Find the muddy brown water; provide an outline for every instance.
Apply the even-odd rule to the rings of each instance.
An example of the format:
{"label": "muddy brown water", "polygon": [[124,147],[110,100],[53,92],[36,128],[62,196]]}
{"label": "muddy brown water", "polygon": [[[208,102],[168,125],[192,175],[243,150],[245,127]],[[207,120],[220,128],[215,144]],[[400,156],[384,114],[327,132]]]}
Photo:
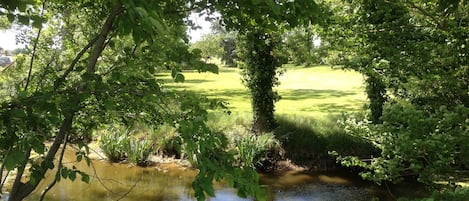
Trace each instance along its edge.
{"label": "muddy brown water", "polygon": [[[84,161],[79,163],[73,160],[64,161],[65,165],[70,168],[74,166],[79,169],[88,173],[91,177],[89,184],[79,181],[81,176],[77,176],[77,181],[61,180],[47,195],[45,200],[52,201],[113,201],[117,200],[128,201],[190,201],[194,200],[191,183],[197,172],[188,168],[182,168],[175,164],[162,164],[157,167],[137,167],[126,164],[111,163],[101,160],[92,160],[92,166],[88,167]],[[363,181],[355,175],[340,169],[340,171],[315,172],[295,171],[287,171],[277,174],[261,174],[260,183],[266,187],[268,201],[346,201],[350,200],[361,201],[370,200],[375,197],[381,200],[394,200],[384,188]],[[207,199],[213,201],[235,201],[254,200],[251,198],[244,199],[238,197],[235,190],[222,183],[215,183],[216,197]],[[54,175],[50,173],[40,185],[38,191],[26,200],[38,200],[39,194],[53,179]],[[67,153],[67,159],[74,158],[72,153]]]}

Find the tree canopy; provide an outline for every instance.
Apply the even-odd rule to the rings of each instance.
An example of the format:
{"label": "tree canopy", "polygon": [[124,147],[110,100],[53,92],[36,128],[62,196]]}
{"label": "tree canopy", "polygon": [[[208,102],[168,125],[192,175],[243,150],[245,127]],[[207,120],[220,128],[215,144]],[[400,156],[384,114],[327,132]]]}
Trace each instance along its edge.
{"label": "tree canopy", "polygon": [[[273,30],[284,21],[293,26],[311,19],[296,17],[304,14],[305,8],[309,8],[307,17],[318,8],[313,1],[183,1],[179,0],[161,1],[127,0],[105,1],[79,1],[57,0],[45,1],[24,0],[20,1],[2,1],[0,5],[3,9],[0,14],[7,17],[10,23],[32,26],[22,34],[29,45],[27,54],[18,58],[15,68],[2,72],[1,79],[0,126],[0,155],[3,160],[1,170],[16,170],[17,174],[10,192],[10,201],[22,200],[36,189],[46,173],[54,169],[54,159],[61,148],[65,149],[70,139],[87,139],[93,130],[110,123],[119,123],[129,125],[135,122],[142,122],[155,126],[167,123],[174,126],[181,134],[181,139],[190,159],[199,172],[194,182],[195,194],[198,200],[204,200],[206,195],[214,196],[212,184],[214,180],[226,179],[230,185],[238,188],[240,196],[252,195],[262,200],[263,196],[255,170],[249,166],[236,165],[233,161],[233,153],[226,151],[226,139],[210,130],[205,124],[207,117],[206,109],[221,106],[219,102],[195,96],[172,92],[166,89],[155,75],[163,69],[171,68],[174,81],[184,81],[181,70],[187,65],[202,71],[218,72],[216,68],[201,61],[200,52],[188,51],[188,40],[185,34],[187,17],[191,11],[217,11],[223,15],[223,21],[229,29],[247,32],[261,27],[266,30]],[[88,182],[89,176],[79,170],[60,165],[56,169],[56,179],[50,187],[62,178],[75,179],[78,173],[83,181]],[[75,142],[82,148],[77,154],[77,160],[89,163],[88,150],[84,140]],[[42,163],[33,163],[30,157],[32,152],[45,155]],[[54,138],[49,148],[45,149],[45,141]],[[27,174],[31,175],[26,182],[22,177]],[[282,16],[288,16],[287,22]]]}

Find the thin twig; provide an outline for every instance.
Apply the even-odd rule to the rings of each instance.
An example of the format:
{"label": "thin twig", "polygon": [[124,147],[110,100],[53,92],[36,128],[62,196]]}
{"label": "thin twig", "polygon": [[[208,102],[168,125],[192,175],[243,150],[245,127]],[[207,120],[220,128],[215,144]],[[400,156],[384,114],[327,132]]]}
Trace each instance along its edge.
{"label": "thin twig", "polygon": [[[31,80],[33,64],[35,59],[37,48],[37,44],[38,46],[40,36],[42,31],[42,25],[39,29],[34,42],[33,49],[30,61],[29,72],[28,70],[28,75],[24,89],[24,91],[27,91],[29,84]],[[46,0],[44,0],[42,4],[42,8],[40,16],[43,16],[45,8]]]}
{"label": "thin twig", "polygon": [[99,36],[99,35],[90,40],[86,46],[82,48],[82,49],[76,56],[67,69],[64,73],[60,78],[59,81],[62,82],[64,81],[69,74],[73,71],[75,66],[81,58],[86,52],[90,48],[92,47],[97,40]]}
{"label": "thin twig", "polygon": [[98,177],[97,171],[93,163],[94,162],[91,162],[91,166],[94,172],[94,179],[95,177],[98,181],[104,188],[105,189],[109,192],[113,193],[114,194],[119,195],[119,193],[115,192],[105,185],[104,183],[99,176]]}
{"label": "thin twig", "polygon": [[57,175],[60,176],[60,172],[63,166],[62,162],[66,148],[68,143],[68,139],[69,133],[66,133],[65,137],[64,138],[64,142],[61,154],[59,158],[57,172],[56,171],[56,176],[52,182],[47,186],[41,194],[41,196],[39,199],[39,201],[43,201],[43,200],[48,191],[54,187],[57,182]]}
{"label": "thin twig", "polygon": [[386,181],[384,182],[388,192],[391,197],[395,200],[397,200],[397,199],[393,194],[390,189]]}
{"label": "thin twig", "polygon": [[11,171],[7,171],[7,172],[4,179],[1,181],[0,190],[0,194],[3,194],[3,187]]}
{"label": "thin twig", "polygon": [[142,177],[140,177],[140,179],[136,181],[130,189],[120,197],[115,201],[118,201],[126,197],[136,186],[142,179]]}

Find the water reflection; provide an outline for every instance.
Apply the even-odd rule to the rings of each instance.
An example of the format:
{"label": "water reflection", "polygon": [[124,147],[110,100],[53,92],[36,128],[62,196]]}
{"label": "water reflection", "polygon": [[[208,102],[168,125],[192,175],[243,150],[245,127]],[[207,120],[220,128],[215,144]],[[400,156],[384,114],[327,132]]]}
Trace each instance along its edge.
{"label": "water reflection", "polygon": [[[196,174],[193,170],[180,168],[170,164],[163,165],[158,168],[153,167],[143,168],[131,166],[127,164],[115,164],[104,161],[94,161],[92,167],[87,167],[84,162],[80,163],[69,160],[65,165],[70,167],[75,166],[79,169],[86,172],[92,176],[90,185],[79,181],[72,182],[68,180],[63,180],[54,187],[48,194],[45,200],[58,201],[87,201],[106,200],[139,201],[183,201],[194,200],[191,183]],[[268,200],[288,200],[295,201],[306,200],[310,201],[317,200],[328,200],[332,201],[347,200],[369,200],[376,195],[383,201],[387,197],[375,187],[346,172],[323,172],[313,173],[293,171],[275,175],[261,175],[261,183],[267,187]],[[213,201],[241,201],[253,199],[243,199],[236,196],[236,191],[227,187],[223,184],[216,184],[216,197],[208,200]],[[39,192],[46,187],[55,175],[47,175],[46,181],[39,186]],[[39,194],[37,193],[27,200],[37,200]],[[67,158],[74,158],[72,153],[67,153]]]}

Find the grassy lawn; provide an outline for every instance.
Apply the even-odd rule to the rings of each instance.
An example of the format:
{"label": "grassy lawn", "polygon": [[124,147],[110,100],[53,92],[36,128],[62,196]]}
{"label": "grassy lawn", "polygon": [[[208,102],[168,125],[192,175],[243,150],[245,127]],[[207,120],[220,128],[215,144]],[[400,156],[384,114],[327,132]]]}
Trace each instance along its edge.
{"label": "grassy lawn", "polygon": [[[276,108],[277,114],[292,114],[304,116],[316,116],[321,115],[339,114],[343,112],[354,112],[360,110],[366,101],[363,84],[363,79],[361,75],[355,72],[338,70],[334,70],[327,66],[310,67],[308,68],[301,67],[285,66],[285,72],[280,78],[281,85],[276,87],[281,97],[280,101],[276,103]],[[186,81],[182,83],[169,82],[169,87],[179,88],[189,90],[215,98],[223,99],[229,103],[229,107],[232,112],[251,112],[250,97],[249,93],[242,83],[239,69],[229,68],[220,68],[220,74],[189,72],[185,72]]]}

